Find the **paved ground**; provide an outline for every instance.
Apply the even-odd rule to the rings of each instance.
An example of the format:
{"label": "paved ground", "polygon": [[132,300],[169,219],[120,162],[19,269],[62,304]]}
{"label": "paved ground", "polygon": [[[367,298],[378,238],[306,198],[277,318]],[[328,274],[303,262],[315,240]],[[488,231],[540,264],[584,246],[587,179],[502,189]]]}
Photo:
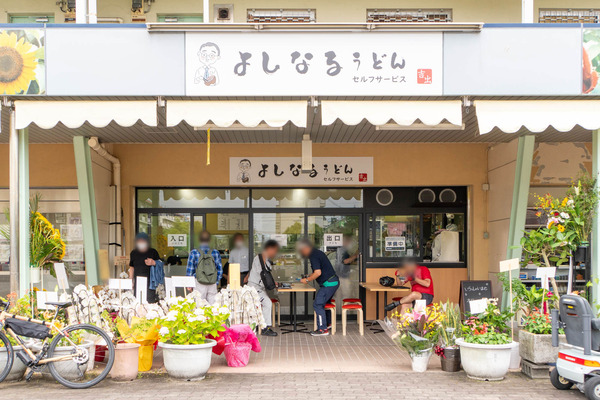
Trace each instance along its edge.
{"label": "paved ground", "polygon": [[290,373],[268,374],[209,374],[205,380],[197,382],[182,382],[172,380],[162,374],[148,374],[132,382],[120,383],[108,380],[91,389],[82,391],[67,389],[56,383],[48,381],[33,381],[28,384],[23,382],[0,384],[0,398],[13,400],[50,399],[73,400],[117,400],[206,399],[280,399],[284,400],[301,399],[325,399],[329,400],[346,399],[398,399],[405,398],[418,400],[439,399],[455,400],[478,399],[494,400],[527,399],[543,400],[548,399],[576,399],[585,400],[584,396],[575,389],[565,392],[555,390],[548,380],[530,380],[517,373],[512,373],[502,382],[482,382],[470,380],[462,373],[427,372],[423,374],[408,372],[396,373]]}

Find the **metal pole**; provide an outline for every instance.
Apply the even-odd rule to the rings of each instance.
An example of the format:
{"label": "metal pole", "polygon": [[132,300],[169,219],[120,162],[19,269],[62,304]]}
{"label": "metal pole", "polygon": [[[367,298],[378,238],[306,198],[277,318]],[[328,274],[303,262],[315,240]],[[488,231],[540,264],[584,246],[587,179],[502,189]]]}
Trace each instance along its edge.
{"label": "metal pole", "polygon": [[10,201],[9,205],[10,231],[10,291],[16,293],[19,298],[23,293],[19,293],[19,166],[18,161],[19,145],[18,134],[15,125],[15,113],[14,106],[11,106],[9,114],[9,195]]}
{"label": "metal pole", "polygon": [[87,6],[88,8],[88,4],[87,0],[76,0],[76,23],[79,24],[86,24],[88,21],[87,17],[88,11]]}
{"label": "metal pole", "polygon": [[534,4],[533,0],[522,0],[522,23],[533,23],[534,21]]}
{"label": "metal pole", "polygon": [[96,24],[97,22],[97,1],[95,0],[88,0],[88,23],[92,24]]}
{"label": "metal pole", "polygon": [[[593,220],[591,239],[591,266],[586,268],[590,271],[592,287],[592,308],[594,309],[600,302],[600,281],[598,280],[600,271],[600,218],[599,220],[600,205],[597,205],[595,212],[596,217]],[[592,178],[597,180],[600,176],[600,130],[592,131]],[[596,184],[596,188],[598,191],[598,181]]]}
{"label": "metal pole", "polygon": [[203,23],[209,23],[210,21],[210,4],[209,0],[203,0]]}

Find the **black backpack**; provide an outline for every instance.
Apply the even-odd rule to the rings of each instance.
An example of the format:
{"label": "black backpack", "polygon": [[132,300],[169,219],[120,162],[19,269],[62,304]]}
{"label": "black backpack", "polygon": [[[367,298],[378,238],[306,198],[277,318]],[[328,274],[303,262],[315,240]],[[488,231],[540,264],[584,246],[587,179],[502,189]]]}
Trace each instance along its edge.
{"label": "black backpack", "polygon": [[264,286],[267,291],[275,289],[277,286],[275,281],[271,273],[266,267],[263,259],[262,254],[258,255],[261,266],[261,270],[260,275]]}

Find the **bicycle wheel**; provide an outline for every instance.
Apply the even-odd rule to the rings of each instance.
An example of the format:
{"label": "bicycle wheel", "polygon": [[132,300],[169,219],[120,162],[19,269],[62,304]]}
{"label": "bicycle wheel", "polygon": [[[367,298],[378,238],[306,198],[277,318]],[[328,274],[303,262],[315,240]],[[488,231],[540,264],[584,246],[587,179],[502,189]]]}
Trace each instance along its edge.
{"label": "bicycle wheel", "polygon": [[64,332],[76,346],[74,346],[61,334],[57,335],[50,344],[46,359],[65,357],[70,357],[66,359],[49,362],[48,367],[51,374],[57,381],[67,387],[74,389],[82,389],[92,387],[104,379],[108,374],[113,366],[115,355],[115,349],[108,335],[101,329],[95,326],[86,324],[79,324],[65,328]]}
{"label": "bicycle wheel", "polygon": [[2,332],[0,332],[0,382],[7,378],[11,370],[14,360],[14,352],[13,348],[6,335]]}

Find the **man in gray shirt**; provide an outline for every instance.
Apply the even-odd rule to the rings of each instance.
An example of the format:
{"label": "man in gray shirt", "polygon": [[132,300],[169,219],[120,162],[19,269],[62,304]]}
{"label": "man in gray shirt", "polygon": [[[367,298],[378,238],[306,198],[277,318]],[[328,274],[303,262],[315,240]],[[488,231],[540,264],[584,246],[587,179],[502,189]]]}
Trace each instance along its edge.
{"label": "man in gray shirt", "polygon": [[261,277],[262,266],[261,263],[261,256],[263,261],[265,268],[270,271],[272,265],[270,260],[276,256],[280,247],[278,242],[274,240],[269,240],[264,243],[262,252],[254,258],[248,277],[248,285],[256,289],[261,300],[262,310],[267,327],[262,330],[261,334],[267,336],[277,336],[278,334],[272,330],[272,301],[268,295]]}
{"label": "man in gray shirt", "polygon": [[233,237],[233,249],[230,251],[228,263],[231,264],[236,264],[236,263],[240,265],[240,281],[243,286],[247,281],[247,276],[249,272],[249,250],[246,244],[247,242],[242,233],[236,233]]}

